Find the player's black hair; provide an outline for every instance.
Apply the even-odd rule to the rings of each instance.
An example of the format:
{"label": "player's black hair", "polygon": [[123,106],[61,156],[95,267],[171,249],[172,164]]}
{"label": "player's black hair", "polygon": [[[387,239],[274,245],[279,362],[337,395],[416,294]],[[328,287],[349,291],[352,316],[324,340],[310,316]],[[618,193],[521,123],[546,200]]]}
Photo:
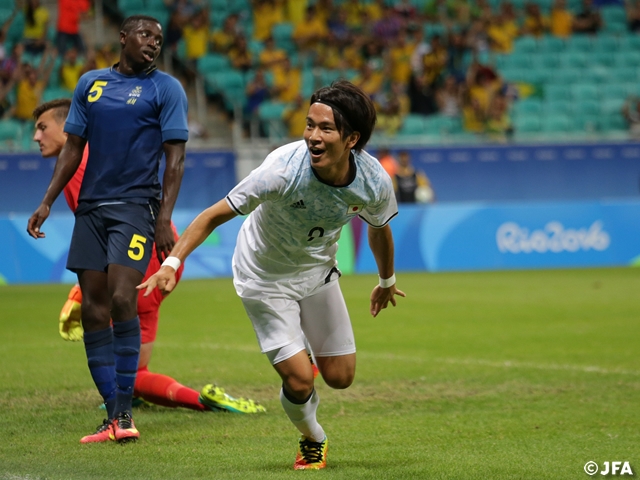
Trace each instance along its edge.
{"label": "player's black hair", "polygon": [[71,100],[64,98],[59,98],[44,103],[35,108],[32,115],[35,121],[44,113],[50,110],[54,110],[53,116],[58,124],[65,122],[69,112],[71,104]]}
{"label": "player's black hair", "polygon": [[360,137],[353,148],[357,152],[362,150],[368,142],[374,129],[377,118],[375,107],[368,95],[361,89],[347,80],[337,80],[327,87],[320,88],[311,96],[310,105],[317,102],[326,104],[331,107],[333,111],[335,124],[343,139],[355,132],[359,133]]}
{"label": "player's black hair", "polygon": [[138,22],[143,21],[154,22],[160,24],[160,23],[156,18],[146,15],[133,15],[124,19],[120,27],[121,32],[129,33],[131,30]]}

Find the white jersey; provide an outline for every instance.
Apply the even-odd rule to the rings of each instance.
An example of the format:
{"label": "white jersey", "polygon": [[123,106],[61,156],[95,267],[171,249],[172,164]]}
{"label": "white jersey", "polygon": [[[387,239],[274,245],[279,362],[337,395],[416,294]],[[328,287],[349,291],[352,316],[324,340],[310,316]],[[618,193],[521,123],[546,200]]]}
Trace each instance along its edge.
{"label": "white jersey", "polygon": [[249,277],[259,279],[305,277],[325,272],[336,266],[337,243],[342,227],[357,215],[376,229],[385,226],[398,212],[392,181],[378,161],[366,152],[354,153],[351,160],[355,162],[355,176],[348,185],[339,187],[328,185],[318,178],[312,168],[306,142],[298,141],[276,149],[265,160],[262,165],[253,171],[228,194],[226,201],[233,210],[240,215],[250,214],[241,227],[233,258],[234,265]]}

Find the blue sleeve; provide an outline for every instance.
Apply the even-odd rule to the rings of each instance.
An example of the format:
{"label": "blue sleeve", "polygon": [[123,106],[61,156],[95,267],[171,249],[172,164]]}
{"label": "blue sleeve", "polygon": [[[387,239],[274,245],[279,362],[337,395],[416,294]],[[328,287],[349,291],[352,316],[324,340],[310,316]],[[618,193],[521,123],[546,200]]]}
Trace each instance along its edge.
{"label": "blue sleeve", "polygon": [[171,140],[181,140],[186,142],[188,139],[188,127],[187,116],[188,104],[186,95],[182,86],[174,77],[166,76],[166,81],[162,82],[159,92],[160,110],[160,122],[163,142]]}
{"label": "blue sleeve", "polygon": [[88,79],[87,75],[85,73],[79,80],[74,91],[73,97],[69,113],[65,123],[64,132],[76,135],[83,138],[87,138],[87,122],[86,99],[85,91]]}

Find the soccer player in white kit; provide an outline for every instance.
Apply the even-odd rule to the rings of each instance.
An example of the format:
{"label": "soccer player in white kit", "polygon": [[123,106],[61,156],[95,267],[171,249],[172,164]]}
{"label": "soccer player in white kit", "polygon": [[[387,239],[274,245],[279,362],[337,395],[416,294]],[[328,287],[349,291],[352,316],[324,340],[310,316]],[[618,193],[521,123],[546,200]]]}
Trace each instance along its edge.
{"label": "soccer player in white kit", "polygon": [[395,295],[406,296],[395,284],[393,240],[389,222],[398,212],[391,179],[377,160],[363,150],[371,135],[376,121],[375,109],[369,97],[359,88],[347,81],[338,81],[315,92],[311,98],[303,140],[280,147],[267,156],[264,163],[238,184],[224,199],[202,212],[185,231],[160,270],[139,287],[149,292],[157,286],[162,292],[170,292],[175,286],[175,272],[190,253],[207,238],[216,227],[238,215],[249,215],[240,229],[233,258],[234,285],[252,322],[262,352],[266,354],[283,381],[280,399],[286,414],[301,433],[294,469],[317,469],[326,467],[327,437],[316,417],[319,398],[314,388],[314,379],[304,342],[306,336],[323,379],[331,388],[342,389],[350,387],[355,375],[355,342],[348,312],[339,285],[336,255],[341,228],[357,215],[368,223],[368,240],[377,264],[380,280],[370,297],[370,312],[374,317],[389,304],[396,305]]}

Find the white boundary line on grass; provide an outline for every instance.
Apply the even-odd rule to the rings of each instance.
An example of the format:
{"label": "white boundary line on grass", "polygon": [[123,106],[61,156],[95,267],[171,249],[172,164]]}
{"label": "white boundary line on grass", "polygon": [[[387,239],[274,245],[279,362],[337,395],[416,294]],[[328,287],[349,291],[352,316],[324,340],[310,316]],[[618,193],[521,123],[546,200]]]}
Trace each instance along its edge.
{"label": "white boundary line on grass", "polygon": [[[378,352],[366,352],[358,351],[357,355],[361,358],[370,359],[396,361],[410,363],[442,363],[458,365],[480,366],[496,368],[519,368],[552,371],[568,371],[609,375],[619,375],[640,376],[640,371],[592,366],[561,364],[549,364],[530,362],[524,362],[507,360],[503,361],[496,361],[473,358],[458,358],[420,357]],[[228,345],[207,343],[193,344],[192,347],[211,350],[229,350],[253,353],[259,353],[257,346],[241,345]],[[185,348],[182,344],[161,342],[158,346],[172,348]]]}
{"label": "white boundary line on grass", "polygon": [[640,371],[620,369],[611,369],[594,366],[588,366],[561,364],[548,364],[529,362],[523,362],[507,360],[503,361],[495,361],[470,358],[466,359],[460,358],[440,358],[436,357],[426,358],[389,354],[362,352],[358,355],[365,358],[416,363],[425,363],[429,362],[477,366],[483,366],[497,368],[525,368],[541,370],[574,371],[588,373],[598,373],[607,375],[614,374],[640,376]]}

